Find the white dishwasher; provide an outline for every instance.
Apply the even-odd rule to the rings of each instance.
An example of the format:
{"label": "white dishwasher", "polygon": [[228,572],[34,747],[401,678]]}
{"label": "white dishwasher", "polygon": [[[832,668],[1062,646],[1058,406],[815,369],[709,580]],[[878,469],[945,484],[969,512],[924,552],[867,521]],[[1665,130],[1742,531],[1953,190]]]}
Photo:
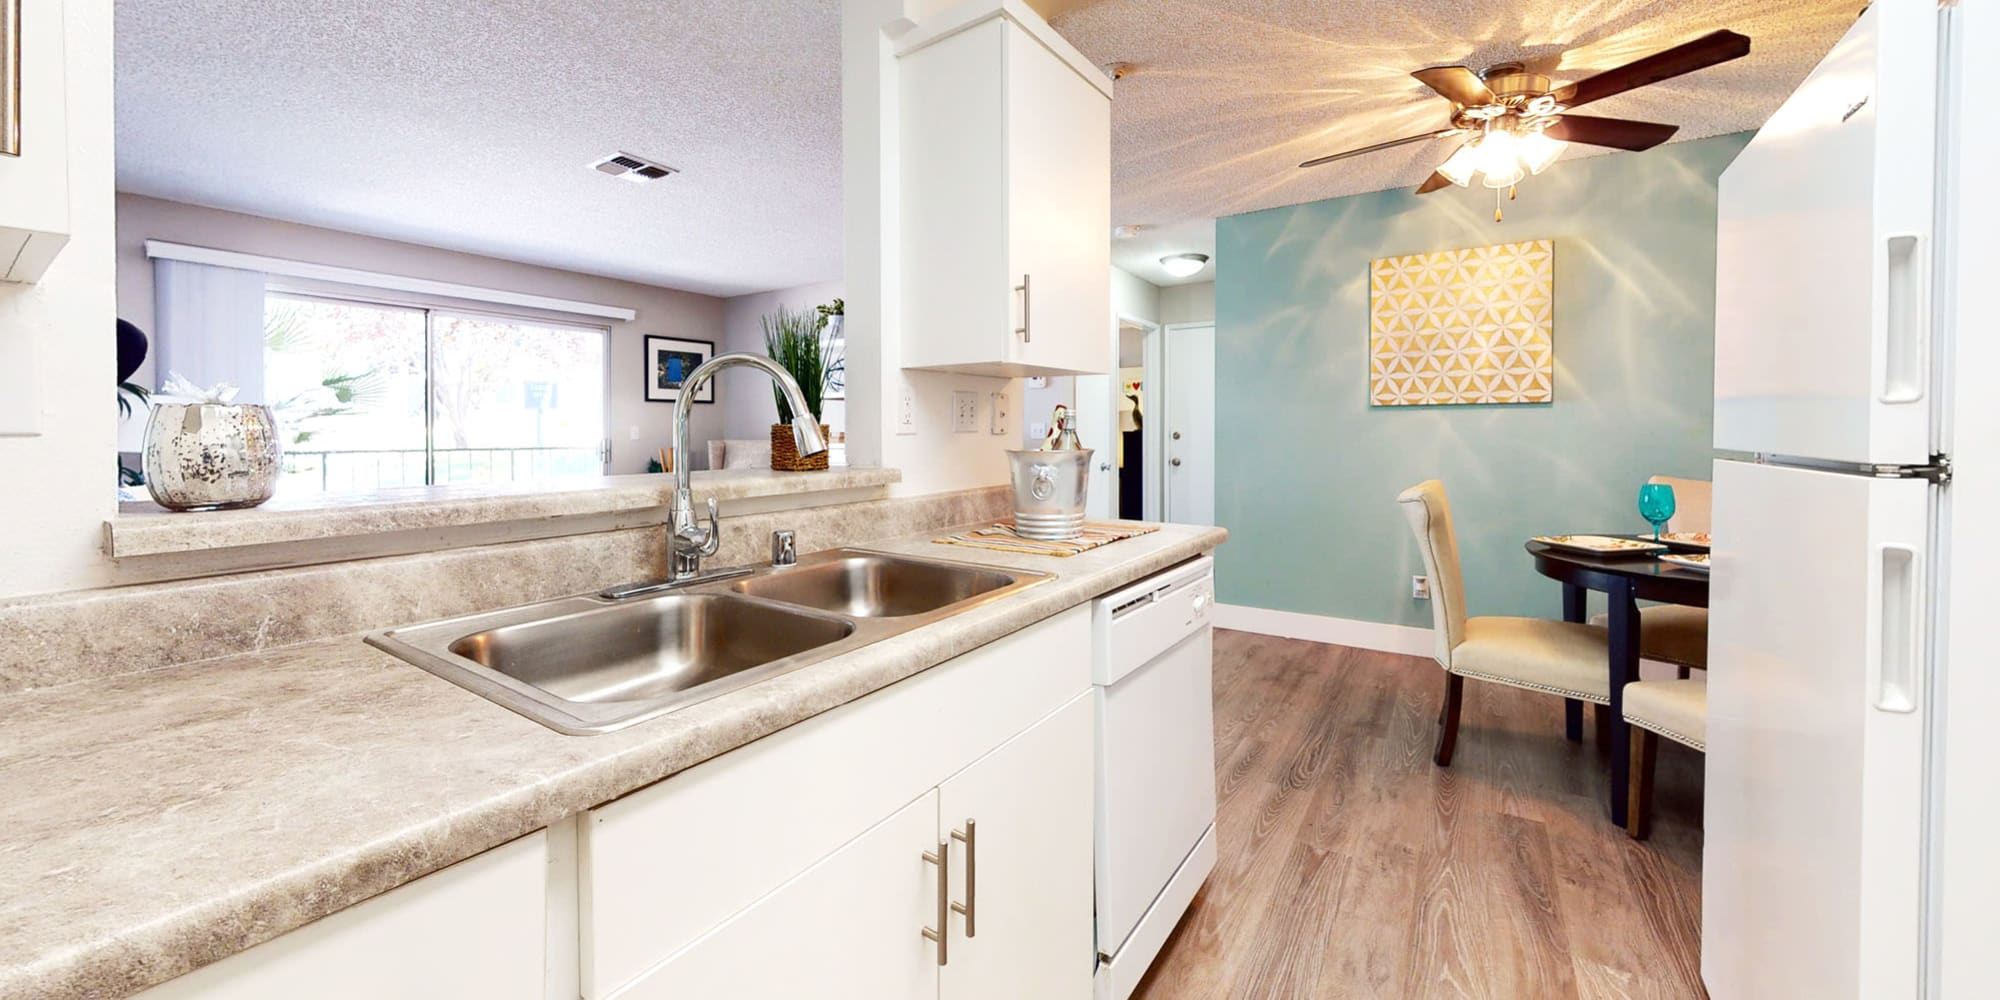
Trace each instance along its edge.
{"label": "white dishwasher", "polygon": [[1214,822],[1216,809],[1212,693],[1213,559],[1204,555],[1094,602],[1094,680],[1098,722],[1095,868],[1098,965],[1096,987],[1097,1000],[1127,1000],[1215,864]]}

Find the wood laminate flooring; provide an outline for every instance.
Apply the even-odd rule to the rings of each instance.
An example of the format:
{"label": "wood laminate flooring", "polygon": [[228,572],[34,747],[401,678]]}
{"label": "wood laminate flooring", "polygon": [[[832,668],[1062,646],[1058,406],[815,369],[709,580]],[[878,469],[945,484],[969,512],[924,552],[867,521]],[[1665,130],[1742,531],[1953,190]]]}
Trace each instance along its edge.
{"label": "wood laminate flooring", "polygon": [[1444,678],[1430,659],[1220,630],[1215,633],[1215,710],[1219,857],[1215,870],[1134,996],[1140,1000],[1205,1000],[1209,998],[1705,998],[1699,979],[1701,757],[1689,749],[1661,741],[1652,839],[1637,844],[1610,823],[1606,807],[1607,759],[1587,724],[1582,744],[1565,741],[1561,699],[1469,680],[1455,758],[1448,769],[1430,761]]}

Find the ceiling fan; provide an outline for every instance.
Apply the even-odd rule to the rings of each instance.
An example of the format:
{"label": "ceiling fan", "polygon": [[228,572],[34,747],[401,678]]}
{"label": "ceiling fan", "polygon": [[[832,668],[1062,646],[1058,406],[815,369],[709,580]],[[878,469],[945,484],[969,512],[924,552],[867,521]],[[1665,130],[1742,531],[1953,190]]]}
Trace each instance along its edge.
{"label": "ceiling fan", "polygon": [[1525,176],[1539,173],[1561,155],[1569,141],[1633,151],[1644,150],[1665,142],[1679,129],[1677,125],[1570,114],[1572,108],[1738,58],[1749,52],[1750,38],[1730,30],[1720,30],[1574,83],[1556,87],[1547,76],[1530,72],[1519,62],[1500,63],[1478,74],[1463,65],[1420,69],[1411,75],[1453,103],[1449,127],[1308,160],[1298,166],[1305,168],[1412,143],[1458,136],[1468,137],[1416,191],[1423,195],[1449,185],[1468,186],[1476,174],[1488,188],[1511,190]]}

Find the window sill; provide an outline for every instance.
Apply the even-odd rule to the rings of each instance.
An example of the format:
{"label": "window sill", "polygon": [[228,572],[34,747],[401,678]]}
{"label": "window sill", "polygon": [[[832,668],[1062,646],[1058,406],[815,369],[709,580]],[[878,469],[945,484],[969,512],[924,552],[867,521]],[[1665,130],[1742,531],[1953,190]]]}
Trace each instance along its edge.
{"label": "window sill", "polygon": [[[543,537],[663,522],[673,491],[673,477],[660,474],[638,474],[549,482],[411,487],[363,493],[281,496],[255,509],[174,513],[147,502],[123,504],[117,517],[105,524],[105,551],[116,560],[252,549],[265,546],[348,541],[423,533],[430,543],[395,546],[405,551],[528,537]],[[697,505],[712,497],[726,508],[776,509],[807,506],[849,499],[858,491],[879,495],[902,478],[898,470],[874,468],[835,468],[824,472],[780,473],[766,469],[697,471],[692,476]],[[502,536],[479,537],[480,528],[512,528]],[[475,532],[456,542],[439,536]]]}

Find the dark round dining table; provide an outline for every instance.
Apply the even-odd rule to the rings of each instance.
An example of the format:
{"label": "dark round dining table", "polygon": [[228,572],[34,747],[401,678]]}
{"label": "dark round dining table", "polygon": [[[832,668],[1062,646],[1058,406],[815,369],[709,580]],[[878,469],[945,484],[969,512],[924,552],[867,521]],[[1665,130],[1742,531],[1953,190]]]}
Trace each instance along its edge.
{"label": "dark round dining table", "polygon": [[[1709,595],[1708,572],[1660,562],[1652,552],[1597,555],[1555,547],[1531,540],[1525,546],[1538,572],[1562,584],[1564,620],[1583,623],[1587,618],[1587,593],[1595,589],[1607,597],[1609,707],[1597,731],[1608,732],[1611,754],[1610,811],[1613,824],[1625,826],[1630,764],[1630,733],[1622,717],[1623,685],[1638,678],[1640,655],[1640,617],[1637,602],[1644,601],[1707,608]],[[1567,735],[1572,740],[1581,739],[1582,702],[1565,699]]]}

